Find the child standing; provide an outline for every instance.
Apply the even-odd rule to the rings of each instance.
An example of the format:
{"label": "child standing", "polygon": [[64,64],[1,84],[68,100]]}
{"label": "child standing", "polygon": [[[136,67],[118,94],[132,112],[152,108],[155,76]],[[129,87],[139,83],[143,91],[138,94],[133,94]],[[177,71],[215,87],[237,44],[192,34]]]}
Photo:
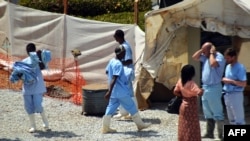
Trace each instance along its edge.
{"label": "child standing", "polygon": [[197,98],[203,94],[203,90],[198,87],[196,83],[192,80],[195,75],[195,70],[193,66],[191,65],[186,65],[182,68],[181,73],[181,77],[178,81],[174,90],[174,94],[178,96],[182,96],[183,97],[181,106],[180,107],[179,115],[178,130],[178,140],[181,141],[201,141],[200,127],[198,113],[198,105]]}

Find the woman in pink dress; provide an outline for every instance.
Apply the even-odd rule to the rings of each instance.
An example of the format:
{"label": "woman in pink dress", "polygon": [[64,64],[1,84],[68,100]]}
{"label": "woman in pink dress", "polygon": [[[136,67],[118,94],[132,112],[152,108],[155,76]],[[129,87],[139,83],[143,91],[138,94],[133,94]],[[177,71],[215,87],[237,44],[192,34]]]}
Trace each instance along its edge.
{"label": "woman in pink dress", "polygon": [[199,120],[198,111],[198,100],[197,98],[203,94],[203,90],[199,88],[197,84],[193,81],[193,77],[195,76],[195,70],[193,66],[191,65],[186,65],[182,68],[181,73],[181,77],[178,81],[174,90],[174,94],[178,96],[182,96],[183,98],[179,113],[178,132],[178,140],[181,141],[201,141],[201,137]]}

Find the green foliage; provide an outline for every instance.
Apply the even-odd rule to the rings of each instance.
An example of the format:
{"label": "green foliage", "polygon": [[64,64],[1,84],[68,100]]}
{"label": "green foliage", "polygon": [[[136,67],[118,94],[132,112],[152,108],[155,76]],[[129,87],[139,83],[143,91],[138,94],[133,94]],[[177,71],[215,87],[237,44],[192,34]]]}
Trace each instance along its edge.
{"label": "green foliage", "polygon": [[46,11],[58,13],[63,13],[63,0],[20,0],[19,3],[20,5],[32,8],[41,10]]}
{"label": "green foliage", "polygon": [[[68,0],[68,10],[67,14],[72,16],[81,17],[89,19],[93,19],[95,20],[109,22],[127,24],[133,24],[134,22],[134,0]],[[20,0],[19,3],[20,5],[28,7],[45,11],[53,12],[58,13],[63,13],[64,8],[63,1],[64,0]],[[139,0],[138,6],[139,16],[139,21],[138,25],[144,30],[144,14],[148,11],[152,9],[152,4],[151,0]]]}
{"label": "green foliage", "polygon": [[[129,12],[133,12],[134,10],[134,0],[68,0],[68,15],[81,16],[95,16],[99,15],[112,13]],[[63,13],[64,6],[63,4],[63,0],[20,0],[20,5],[42,10],[47,11],[61,13]],[[147,11],[151,10],[152,4],[151,0],[143,0],[139,1],[138,6],[138,10],[141,11]]]}
{"label": "green foliage", "polygon": [[[116,23],[127,24],[133,24],[134,22],[134,12],[122,12],[122,13],[106,14],[95,16],[93,17],[89,16],[83,18],[94,20],[108,22]],[[144,31],[145,29],[144,16],[146,12],[139,12],[138,19],[138,26]]]}

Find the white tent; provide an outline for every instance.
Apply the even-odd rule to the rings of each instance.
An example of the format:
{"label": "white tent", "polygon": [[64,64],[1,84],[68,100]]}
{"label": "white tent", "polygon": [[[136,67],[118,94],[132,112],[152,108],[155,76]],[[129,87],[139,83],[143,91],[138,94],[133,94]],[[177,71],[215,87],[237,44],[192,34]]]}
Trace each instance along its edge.
{"label": "white tent", "polygon": [[250,71],[250,66],[246,59],[248,54],[250,53],[249,45],[250,31],[250,0],[183,0],[183,1],[171,6],[161,9],[148,12],[145,17],[145,32],[145,49],[140,77],[138,87],[144,98],[147,99],[153,91],[154,83],[156,82],[162,84],[169,89],[173,88],[179,77],[181,67],[187,63],[195,65],[197,71],[196,80],[199,85],[200,81],[200,75],[199,73],[200,67],[199,63],[193,61],[191,57],[194,52],[200,48],[200,40],[201,30],[211,32],[217,32],[223,35],[232,37],[234,41],[232,45],[241,49],[240,52],[239,61],[243,63],[247,68],[248,72]]}
{"label": "white tent", "polygon": [[[53,59],[57,59],[56,64],[49,69],[49,76],[54,76],[57,74],[65,74],[68,72],[74,72],[75,66],[71,64],[75,64],[71,50],[76,49],[80,50],[82,55],[77,58],[77,59],[81,74],[88,84],[93,83],[106,83],[107,78],[105,72],[105,67],[107,63],[114,55],[113,50],[119,44],[114,40],[113,35],[116,29],[122,29],[125,33],[125,37],[131,45],[134,53],[134,60],[138,60],[140,57],[145,45],[144,46],[145,37],[144,33],[137,25],[129,24],[120,24],[88,20],[67,15],[48,12],[33,9],[17,5],[0,0],[0,44],[2,44],[0,51],[1,52],[7,55],[17,57],[26,56],[25,47],[27,43],[32,42],[36,44],[38,49],[47,49],[51,50]],[[0,64],[8,65],[4,60],[0,58]],[[7,47],[6,43],[6,39],[9,43]],[[64,77],[59,75],[58,77]]]}

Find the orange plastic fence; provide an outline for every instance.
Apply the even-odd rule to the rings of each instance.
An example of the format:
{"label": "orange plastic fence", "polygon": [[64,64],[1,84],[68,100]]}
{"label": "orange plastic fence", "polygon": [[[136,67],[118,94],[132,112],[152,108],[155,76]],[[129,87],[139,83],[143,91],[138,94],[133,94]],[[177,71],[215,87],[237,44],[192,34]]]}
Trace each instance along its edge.
{"label": "orange plastic fence", "polygon": [[[67,100],[69,100],[75,104],[78,105],[82,104],[82,97],[83,93],[82,88],[85,84],[86,86],[86,82],[83,77],[84,76],[81,76],[79,67],[78,66],[78,62],[74,58],[70,58],[66,59],[54,58],[49,64],[49,68],[54,68],[58,69],[63,66],[61,65],[63,64],[67,66],[67,67],[74,68],[72,72],[67,72],[61,71],[59,75],[49,75],[49,77],[45,79],[46,87],[52,86],[57,86],[61,87],[64,91],[70,93],[71,97],[65,100]],[[11,66],[14,61],[22,60],[20,59],[23,57],[16,57],[8,56],[5,54],[0,53],[0,77],[1,81],[0,85],[0,89],[11,89],[16,91],[20,91],[22,87],[22,82],[20,81],[14,84],[9,81],[9,77],[11,73],[8,69],[3,69],[7,66]],[[64,100],[66,99],[64,98],[56,97],[63,100]],[[48,73],[50,73],[49,70]]]}
{"label": "orange plastic fence", "polygon": [[78,105],[82,104],[83,101],[82,100],[83,91],[82,90],[82,86],[86,84],[86,81],[82,78],[84,77],[81,77],[79,68],[78,67],[78,63],[75,59],[74,63],[75,62],[76,69],[75,70],[76,77],[75,81],[76,81],[74,86],[73,84],[72,90],[71,90],[73,94],[72,99],[73,103],[77,104]]}

